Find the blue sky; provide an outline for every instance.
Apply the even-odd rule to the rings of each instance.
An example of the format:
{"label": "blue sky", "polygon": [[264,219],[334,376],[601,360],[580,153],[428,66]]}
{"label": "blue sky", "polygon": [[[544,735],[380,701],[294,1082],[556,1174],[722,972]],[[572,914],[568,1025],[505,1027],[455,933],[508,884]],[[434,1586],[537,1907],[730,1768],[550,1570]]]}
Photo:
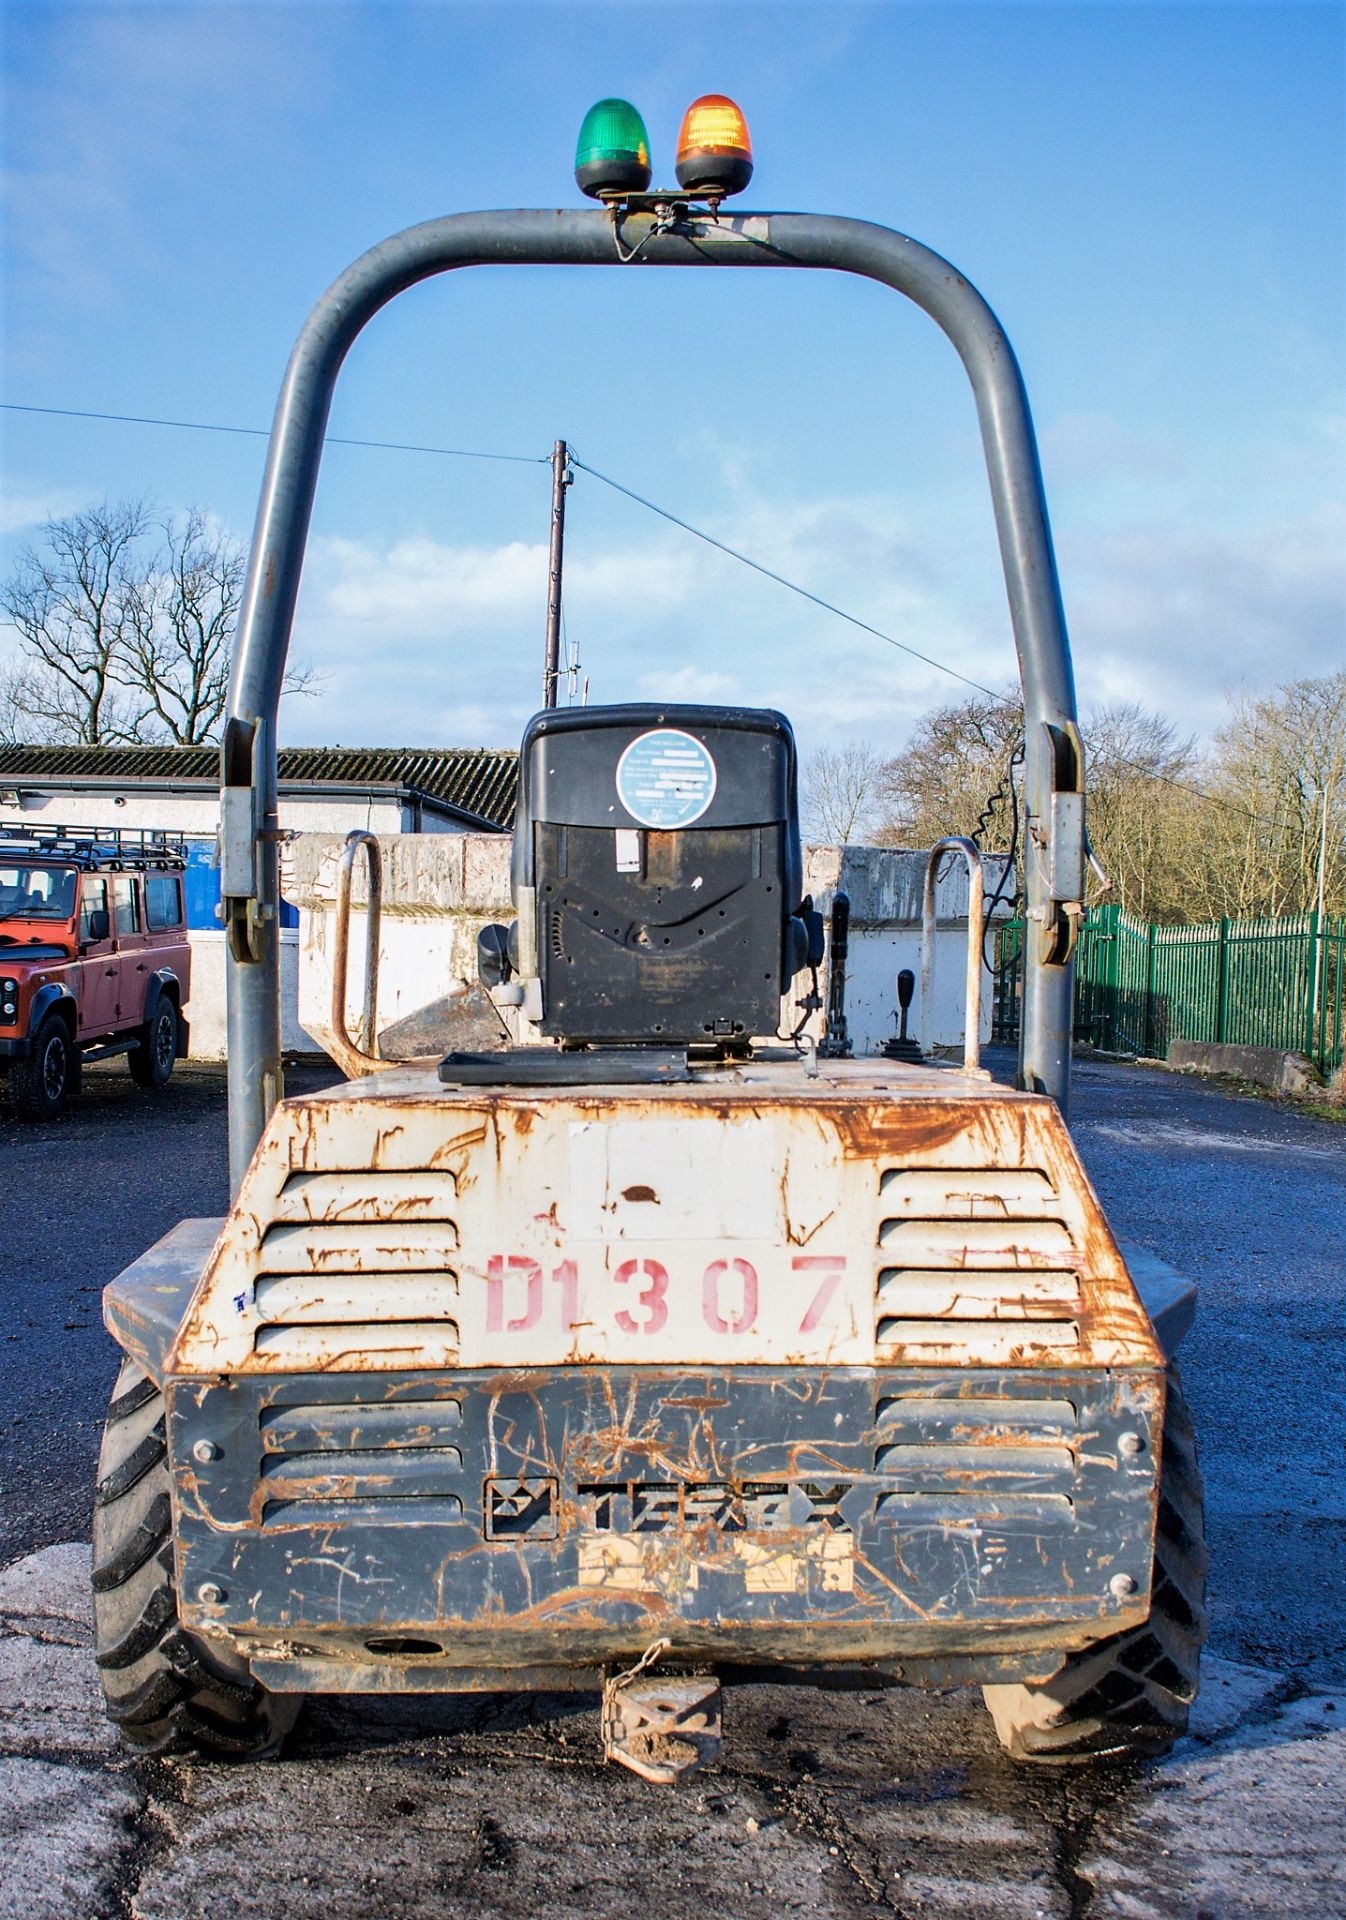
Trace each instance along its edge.
{"label": "blue sky", "polygon": [[[646,114],[658,180],[670,180],[679,115],[700,91],[730,91],[749,115],[758,169],[741,205],[846,212],[901,228],[951,257],[999,312],[1023,364],[1039,429],[1082,702],[1137,697],[1202,735],[1220,722],[1226,691],[1335,669],[1346,657],[1346,14],[1340,5],[836,4],[499,4],[70,4],[11,0],[5,12],[5,401],[265,426],[291,341],[310,303],[350,258],[387,233],[434,214],[481,206],[583,204],[570,173],[577,123],[593,98],[623,93]],[[352,355],[331,423],[336,434],[543,456],[561,435],[589,462],[978,682],[1004,684],[1014,663],[971,400],[955,356],[928,320],[887,291],[837,276],[499,269],[460,274],[411,292],[375,321]],[[324,464],[295,647],[326,674],[321,697],[286,702],[291,741],[512,745],[534,704],[543,638],[547,469],[332,447]],[[804,747],[861,736],[894,748],[922,710],[960,687],[753,575],[580,474],[569,500],[567,627],[595,700],[686,695],[777,704],[793,715]],[[242,539],[250,532],[264,452],[261,441],[4,413],[2,564],[48,513],[127,493],[206,507]]]}

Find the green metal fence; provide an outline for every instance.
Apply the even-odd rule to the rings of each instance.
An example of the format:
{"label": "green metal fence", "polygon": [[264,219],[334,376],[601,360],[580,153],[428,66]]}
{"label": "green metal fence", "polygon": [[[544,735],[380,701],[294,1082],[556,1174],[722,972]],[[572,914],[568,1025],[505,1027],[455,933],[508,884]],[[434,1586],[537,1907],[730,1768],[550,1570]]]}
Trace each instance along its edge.
{"label": "green metal fence", "polygon": [[[1134,919],[1115,905],[1091,909],[1082,932],[1077,957],[1074,1037],[1106,1049],[1164,1058],[1174,1038],[1290,1049],[1309,1056],[1326,1076],[1342,1064],[1346,1024],[1346,917],[1309,915],[1164,927]],[[1015,920],[999,930],[994,1008],[995,1038],[1017,1039],[1023,923]]]}

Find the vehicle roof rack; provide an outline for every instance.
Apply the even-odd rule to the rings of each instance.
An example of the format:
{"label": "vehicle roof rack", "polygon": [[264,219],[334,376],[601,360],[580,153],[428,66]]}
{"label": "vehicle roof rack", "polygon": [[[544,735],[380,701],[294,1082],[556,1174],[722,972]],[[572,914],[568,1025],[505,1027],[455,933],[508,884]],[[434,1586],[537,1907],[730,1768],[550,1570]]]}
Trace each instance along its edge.
{"label": "vehicle roof rack", "polygon": [[85,827],[56,824],[13,825],[0,822],[0,855],[36,856],[61,860],[84,869],[114,869],[184,868],[188,843],[183,833],[166,829]]}

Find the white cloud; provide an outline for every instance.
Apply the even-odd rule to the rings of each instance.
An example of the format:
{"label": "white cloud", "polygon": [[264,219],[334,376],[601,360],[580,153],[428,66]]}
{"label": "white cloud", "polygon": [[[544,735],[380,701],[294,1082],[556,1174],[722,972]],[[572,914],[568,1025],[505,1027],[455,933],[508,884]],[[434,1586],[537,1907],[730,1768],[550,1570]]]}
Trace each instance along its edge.
{"label": "white cloud", "polygon": [[691,664],[673,670],[647,673],[640,677],[639,684],[642,692],[652,699],[728,704],[739,701],[742,697],[739,683],[734,677],[718,671],[701,669]]}
{"label": "white cloud", "polygon": [[39,485],[19,489],[11,487],[0,488],[0,536],[10,536],[41,527],[50,518],[60,518],[77,510],[87,499],[86,495],[73,489],[57,487],[44,488]]}
{"label": "white cloud", "polygon": [[[1203,734],[1221,721],[1224,688],[1236,681],[1258,686],[1331,670],[1346,654],[1346,512],[1333,506],[1272,518],[1249,531],[1213,524],[1195,505],[1164,519],[1153,505],[1100,532],[1108,508],[1086,488],[1070,527],[1058,535],[1081,700],[1137,699]],[[680,532],[639,518],[628,537],[599,545],[579,530],[566,551],[566,624],[596,702],[640,697],[773,704],[793,717],[804,749],[852,738],[895,748],[922,712],[966,693],[959,680],[839,621],[830,613]],[[465,546],[421,536],[388,544],[333,539],[317,543],[308,568],[296,651],[332,672],[323,699],[291,704],[290,719],[309,738],[500,745],[513,743],[539,696],[547,554],[541,542]],[[727,543],[955,672],[992,689],[1012,682],[1017,669],[991,528],[932,503],[870,494],[778,504],[758,494],[712,524]]]}
{"label": "white cloud", "polygon": [[[829,612],[678,530],[662,529],[640,517],[630,538],[591,547],[582,533],[567,546],[565,589],[568,637],[577,648],[594,702],[644,697],[778,706],[794,719],[806,749],[840,737],[873,737],[895,746],[925,707],[958,694],[958,682],[838,622]],[[331,672],[322,698],[288,703],[287,738],[510,745],[538,699],[547,557],[542,543],[461,546],[419,536],[387,544],[330,538],[316,542],[306,570],[295,652]],[[910,645],[995,686],[1012,670],[1012,656],[990,552],[991,613],[977,605],[986,574],[967,567],[962,532],[925,540],[917,518],[888,497],[825,498],[777,505],[758,494],[712,524],[726,542]]]}
{"label": "white cloud", "polygon": [[372,624],[418,637],[444,633],[456,626],[517,617],[545,591],[546,547],[516,542],[493,548],[455,547],[423,537],[403,540],[382,551],[358,541],[335,539],[317,543],[307,571],[318,588],[317,611],[324,624],[355,626]]}
{"label": "white cloud", "polygon": [[1331,505],[1239,535],[1194,525],[1159,523],[1072,542],[1074,588],[1072,624],[1082,696],[1137,699],[1204,733],[1220,721],[1223,691],[1238,680],[1258,687],[1338,671],[1346,657],[1346,509]]}
{"label": "white cloud", "polygon": [[[308,568],[309,593],[315,596],[315,617],[338,628],[374,624],[385,632],[393,623],[410,636],[427,637],[541,614],[546,599],[547,549],[543,543],[508,542],[495,547],[457,546],[419,535],[382,549],[350,539],[317,541]],[[589,611],[633,610],[653,599],[665,610],[692,592],[693,569],[664,542],[652,547],[568,556],[565,573],[566,595]]]}

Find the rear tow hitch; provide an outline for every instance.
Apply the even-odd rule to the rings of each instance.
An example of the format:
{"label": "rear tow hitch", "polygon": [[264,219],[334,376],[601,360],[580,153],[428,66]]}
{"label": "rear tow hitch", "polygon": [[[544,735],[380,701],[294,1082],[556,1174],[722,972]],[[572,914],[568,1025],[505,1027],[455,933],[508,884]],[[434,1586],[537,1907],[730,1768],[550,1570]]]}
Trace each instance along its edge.
{"label": "rear tow hitch", "polygon": [[648,1671],[668,1649],[668,1641],[655,1642],[635,1666],[604,1681],[602,1697],[602,1731],[605,1756],[654,1784],[675,1785],[718,1757],[721,1743],[721,1689],[718,1679],[709,1675],[671,1675],[659,1680]]}

